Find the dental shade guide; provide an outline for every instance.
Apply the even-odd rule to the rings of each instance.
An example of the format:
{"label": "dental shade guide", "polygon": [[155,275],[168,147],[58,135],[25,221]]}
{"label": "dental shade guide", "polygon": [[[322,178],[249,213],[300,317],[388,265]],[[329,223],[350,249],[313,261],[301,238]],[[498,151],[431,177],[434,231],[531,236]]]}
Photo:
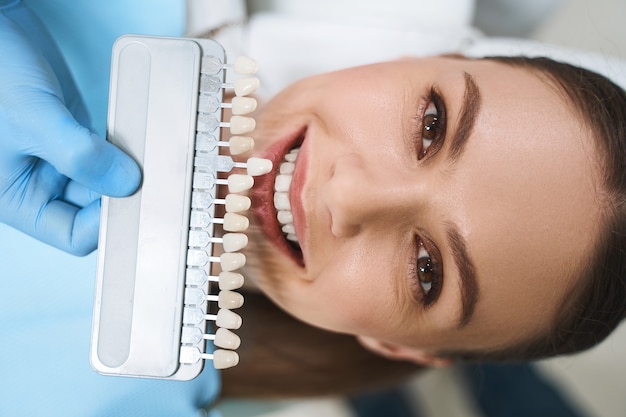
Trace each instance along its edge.
{"label": "dental shade guide", "polygon": [[[253,176],[267,174],[272,168],[270,160],[250,157],[245,163],[235,162],[229,155],[239,155],[252,150],[254,142],[247,134],[256,128],[254,119],[244,116],[256,110],[256,101],[248,96],[258,88],[258,79],[250,76],[256,72],[256,62],[242,57],[229,66],[221,44],[209,39],[196,39],[125,36],[117,40],[113,48],[107,138],[135,159],[143,172],[143,183],[137,192],[126,198],[103,197],[90,357],[92,367],[101,374],[179,380],[193,379],[202,371],[205,359],[210,359],[217,370],[238,364],[239,337],[233,332],[241,326],[241,317],[232,311],[243,305],[243,296],[235,291],[243,285],[244,277],[238,271],[247,260],[239,251],[247,245],[248,220],[242,213],[250,208],[250,199],[240,194],[253,186]],[[226,70],[245,75],[229,83],[224,82]],[[236,97],[226,104],[223,99],[225,89],[234,89]],[[229,193],[224,199],[216,198],[219,186],[228,187]],[[215,205],[223,205],[226,213],[222,219],[215,216]],[[222,111],[227,107],[234,114],[229,121],[222,121]],[[215,237],[214,224],[221,224],[225,232],[221,237]],[[227,174],[235,169],[245,169],[247,174],[233,173],[221,179],[217,173]],[[212,255],[217,244],[222,245],[223,253],[219,256]],[[219,265],[221,272],[212,276],[213,265]],[[217,349],[206,348],[209,340]],[[227,132],[233,136],[224,141]]]}

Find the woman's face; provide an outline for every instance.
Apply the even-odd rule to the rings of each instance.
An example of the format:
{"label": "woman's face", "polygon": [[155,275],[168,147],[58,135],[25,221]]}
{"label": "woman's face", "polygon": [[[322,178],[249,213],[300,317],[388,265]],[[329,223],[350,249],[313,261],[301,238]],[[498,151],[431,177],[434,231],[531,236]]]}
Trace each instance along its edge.
{"label": "woman's face", "polygon": [[[537,74],[493,62],[446,58],[400,60],[316,76],[294,84],[269,102],[257,117],[256,151],[288,174],[278,179],[279,193],[275,193],[276,172],[259,178],[253,192],[254,225],[246,275],[282,308],[303,321],[325,329],[357,335],[434,354],[447,349],[487,349],[504,347],[545,330],[554,320],[568,293],[577,285],[576,276],[596,242],[600,211],[597,207],[598,161],[591,134],[554,86]],[[284,163],[293,148],[300,147],[294,164]],[[296,238],[301,250],[288,243]]]}

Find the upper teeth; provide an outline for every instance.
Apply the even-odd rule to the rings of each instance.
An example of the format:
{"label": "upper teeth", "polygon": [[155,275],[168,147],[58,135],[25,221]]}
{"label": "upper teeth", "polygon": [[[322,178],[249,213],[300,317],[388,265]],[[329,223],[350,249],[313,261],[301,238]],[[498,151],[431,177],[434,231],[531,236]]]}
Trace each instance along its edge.
{"label": "upper teeth", "polygon": [[295,228],[293,224],[293,215],[291,209],[289,198],[289,194],[291,183],[299,148],[294,148],[285,156],[279,168],[280,174],[276,176],[274,190],[275,188],[274,200],[274,204],[277,211],[277,218],[283,232],[288,240],[299,243],[295,233]]}

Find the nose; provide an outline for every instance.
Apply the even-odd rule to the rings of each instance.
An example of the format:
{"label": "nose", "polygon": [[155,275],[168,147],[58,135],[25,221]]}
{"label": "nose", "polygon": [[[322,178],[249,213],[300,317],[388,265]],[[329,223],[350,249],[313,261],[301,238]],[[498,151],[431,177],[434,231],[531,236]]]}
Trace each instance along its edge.
{"label": "nose", "polygon": [[375,222],[380,223],[403,216],[418,209],[416,200],[415,189],[410,182],[398,177],[392,170],[379,171],[380,165],[369,164],[361,155],[355,153],[339,156],[334,162],[331,168],[331,176],[321,191],[321,200],[331,215],[331,231],[334,236],[339,238],[355,236],[366,226]]}

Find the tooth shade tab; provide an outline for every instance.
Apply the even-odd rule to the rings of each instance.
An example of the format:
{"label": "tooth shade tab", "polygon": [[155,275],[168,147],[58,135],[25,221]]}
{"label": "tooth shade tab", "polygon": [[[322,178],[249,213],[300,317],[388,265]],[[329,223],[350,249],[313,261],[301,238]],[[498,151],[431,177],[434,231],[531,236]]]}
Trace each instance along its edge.
{"label": "tooth shade tab", "polygon": [[245,78],[239,78],[235,80],[232,84],[232,88],[233,88],[236,96],[246,96],[252,94],[257,91],[260,85],[260,80],[256,77],[247,77]]}
{"label": "tooth shade tab", "polygon": [[251,151],[254,147],[254,141],[252,138],[244,136],[232,136],[229,141],[229,147],[231,155],[237,155]]}
{"label": "tooth shade tab", "polygon": [[[201,184],[200,180],[207,181],[211,188],[213,184],[210,179],[206,178],[206,171],[214,170],[220,172],[229,172],[235,168],[245,168],[249,176],[257,176],[266,174],[272,171],[273,166],[271,161],[265,158],[251,157],[245,162],[235,162],[230,156],[200,153],[194,159],[194,167],[200,171],[200,178],[197,184]],[[210,188],[200,185],[197,187],[194,188]]]}
{"label": "tooth shade tab", "polygon": [[253,186],[254,182],[253,177],[248,175],[233,174],[229,176],[227,181],[229,192],[236,193],[248,190]]}
{"label": "tooth shade tab", "polygon": [[246,247],[248,243],[248,238],[245,234],[239,233],[228,233],[223,235],[223,237],[211,237],[207,231],[199,230],[191,230],[189,234],[188,243],[188,247],[199,248],[205,248],[211,243],[221,243],[225,252],[235,252]]}
{"label": "tooth shade tab", "polygon": [[233,253],[223,253],[216,261],[220,263],[222,270],[228,272],[236,270],[242,268],[246,262],[246,258],[244,254],[235,252]]}
{"label": "tooth shade tab", "polygon": [[214,135],[204,132],[199,132],[196,136],[196,140],[195,147],[196,151],[209,153],[213,151],[218,147],[228,147],[231,155],[239,155],[251,151],[254,147],[254,141],[252,138],[244,136],[233,136],[227,141],[219,141]]}
{"label": "tooth shade tab", "polygon": [[[202,63],[202,68],[200,76],[200,80],[199,91],[201,96],[217,95],[221,89],[233,89],[236,97],[242,97],[249,96],[257,91],[260,85],[260,81],[256,76],[236,78],[232,83],[225,83],[218,75],[218,71],[214,71],[214,61],[208,60]],[[213,103],[208,103],[204,101],[198,104],[201,112],[215,112],[217,108],[213,107]],[[233,108],[240,109],[256,109],[256,102],[246,101],[242,108],[235,105]],[[254,68],[250,66],[243,75],[253,75],[254,73],[249,71]]]}
{"label": "tooth shade tab", "polygon": [[228,329],[224,328],[218,328],[215,334],[203,334],[199,328],[195,327],[183,327],[183,331],[181,340],[183,344],[189,344],[196,345],[204,340],[212,340],[217,347],[234,350],[240,346],[241,342],[240,338],[235,333]]}
{"label": "tooth shade tab", "polygon": [[199,307],[208,302],[217,302],[219,307],[223,309],[236,309],[241,307],[244,303],[244,299],[242,295],[236,292],[228,290],[223,290],[217,295],[211,294],[207,294],[200,288],[185,288],[185,305],[192,307]]}
{"label": "tooth shade tab", "polygon": [[248,175],[253,176],[258,176],[266,174],[272,171],[273,167],[272,161],[264,158],[252,157],[247,160],[246,166]]}
{"label": "tooth shade tab", "polygon": [[239,174],[232,174],[226,179],[219,179],[209,173],[203,172],[196,172],[194,180],[194,188],[211,190],[216,185],[227,185],[230,193],[237,193],[248,190],[255,184],[252,176]]}
{"label": "tooth shade tab", "polygon": [[225,252],[235,252],[240,250],[246,247],[248,243],[248,238],[246,234],[240,233],[229,233],[225,234],[220,238]]}
{"label": "tooth shade tab", "polygon": [[228,329],[224,328],[218,328],[215,334],[213,339],[216,346],[221,348],[234,350],[239,348],[241,343],[241,339],[235,333]]}
{"label": "tooth shade tab", "polygon": [[219,275],[218,279],[219,285],[220,290],[231,290],[238,289],[242,287],[245,281],[243,275],[239,273],[223,271]]}
{"label": "tooth shade tab", "polygon": [[257,61],[245,56],[237,57],[233,66],[234,71],[239,74],[246,75],[251,75],[255,74],[258,70],[258,65]]}
{"label": "tooth shade tab", "polygon": [[256,127],[256,122],[254,118],[243,116],[237,115],[233,115],[230,120],[230,122],[221,124],[221,126],[230,128],[230,133],[233,135],[239,135],[249,133],[253,131]]}
{"label": "tooth shade tab", "polygon": [[[196,345],[205,340],[212,340],[215,346],[225,349],[235,350],[241,345],[241,339],[235,333],[228,329],[224,328],[218,328],[215,334],[205,334],[197,327],[185,326],[182,331],[181,343],[187,345]],[[196,357],[197,353],[192,355]]]}
{"label": "tooth shade tab", "polygon": [[187,266],[192,267],[203,267],[209,263],[220,263],[222,271],[233,271],[239,269],[244,266],[246,262],[246,258],[244,254],[235,252],[231,253],[223,253],[220,257],[210,255],[203,249],[190,248],[187,253]]}
{"label": "tooth shade tab", "polygon": [[[234,213],[247,211],[251,206],[251,201],[249,197],[237,194],[228,194],[225,199],[214,199],[212,204],[218,204],[225,205],[226,212],[232,212]],[[205,228],[212,223],[211,217],[208,213],[201,211],[193,211],[191,215],[190,227]],[[211,206],[209,199],[202,196],[196,196],[196,204],[200,205],[202,202],[202,207],[191,206],[195,208],[208,208]],[[196,194],[207,194],[197,190]],[[192,199],[194,198],[192,193]]]}
{"label": "tooth shade tab", "polygon": [[183,324],[197,326],[206,321],[214,321],[218,327],[221,327],[229,329],[237,329],[241,327],[242,317],[228,309],[220,309],[216,315],[212,314],[205,314],[201,308],[197,307],[185,307],[183,313]]}
{"label": "tooth shade tab", "polygon": [[244,284],[245,279],[241,273],[225,271],[220,272],[218,276],[208,275],[203,268],[188,268],[186,272],[186,284],[189,286],[195,286],[199,287],[203,286],[208,282],[214,282],[219,284],[220,290],[233,290],[241,288]]}
{"label": "tooth shade tab", "polygon": [[239,362],[239,358],[238,354],[234,351],[230,350],[219,349],[214,351],[213,356],[213,364],[216,369],[225,369],[236,366]]}
{"label": "tooth shade tab", "polygon": [[237,96],[232,99],[230,103],[224,102],[220,102],[215,95],[205,94],[200,94],[198,104],[198,111],[201,113],[213,113],[222,108],[231,109],[233,115],[243,115],[251,113],[255,111],[257,107],[257,103],[256,99],[249,97],[239,97]]}
{"label": "tooth shade tab", "polygon": [[235,309],[242,307],[244,303],[244,299],[243,295],[233,291],[226,290],[222,290],[218,295],[218,308],[230,310]]}
{"label": "tooth shade tab", "polygon": [[238,212],[243,212],[249,210],[251,206],[251,201],[249,197],[236,194],[228,194],[225,199],[225,208],[227,212],[237,213]]}
{"label": "tooth shade tab", "polygon": [[235,213],[229,213],[227,212],[224,216],[222,223],[224,230],[230,232],[242,232],[246,230],[249,226],[249,222],[248,218],[242,215]]}
{"label": "tooth shade tab", "polygon": [[234,115],[231,117],[229,122],[220,122],[214,115],[205,113],[199,113],[196,124],[196,128],[198,132],[207,134],[214,132],[219,128],[229,128],[230,133],[233,135],[239,135],[249,133],[255,129],[256,125],[255,119],[249,117],[238,115]]}
{"label": "tooth shade tab", "polygon": [[191,346],[181,346],[180,357],[180,364],[194,364],[202,360],[212,360],[215,369],[224,369],[238,365],[239,359],[238,354],[234,351],[221,349],[215,350],[212,354],[208,353],[202,353],[197,347]]}
{"label": "tooth shade tab", "polygon": [[237,96],[232,99],[230,106],[234,115],[243,115],[251,113],[255,111],[257,107],[257,102],[254,98]]}
{"label": "tooth shade tab", "polygon": [[227,309],[220,309],[215,317],[215,322],[218,327],[230,329],[240,329],[242,322],[242,318],[237,314]]}

